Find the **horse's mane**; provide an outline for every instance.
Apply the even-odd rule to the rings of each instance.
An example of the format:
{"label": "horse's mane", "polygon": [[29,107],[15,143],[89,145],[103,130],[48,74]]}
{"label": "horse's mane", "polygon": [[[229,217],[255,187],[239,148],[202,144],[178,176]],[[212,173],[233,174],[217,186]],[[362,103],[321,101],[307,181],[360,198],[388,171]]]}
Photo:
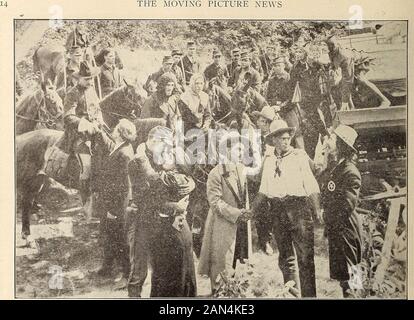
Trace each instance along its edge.
{"label": "horse's mane", "polygon": [[40,103],[43,97],[43,93],[42,89],[38,89],[33,93],[28,93],[19,101],[17,106],[16,107],[16,114],[20,114],[25,111],[31,106],[33,105],[32,101],[35,100],[37,106]]}
{"label": "horse's mane", "polygon": [[121,92],[123,91],[126,86],[127,85],[122,85],[103,98],[100,102],[100,105],[101,109],[105,110],[106,107],[115,105],[120,103],[119,99],[120,95]]}

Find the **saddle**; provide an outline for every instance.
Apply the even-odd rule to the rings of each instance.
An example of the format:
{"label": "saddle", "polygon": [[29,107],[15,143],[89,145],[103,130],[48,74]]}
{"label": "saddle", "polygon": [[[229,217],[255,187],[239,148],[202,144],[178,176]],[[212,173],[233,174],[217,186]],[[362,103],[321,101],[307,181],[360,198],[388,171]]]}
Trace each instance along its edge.
{"label": "saddle", "polygon": [[79,185],[79,178],[81,169],[78,160],[73,152],[69,154],[63,151],[62,150],[59,145],[60,139],[56,144],[47,149],[45,153],[45,164],[43,170],[47,176],[52,178],[56,181],[70,188],[78,189]]}

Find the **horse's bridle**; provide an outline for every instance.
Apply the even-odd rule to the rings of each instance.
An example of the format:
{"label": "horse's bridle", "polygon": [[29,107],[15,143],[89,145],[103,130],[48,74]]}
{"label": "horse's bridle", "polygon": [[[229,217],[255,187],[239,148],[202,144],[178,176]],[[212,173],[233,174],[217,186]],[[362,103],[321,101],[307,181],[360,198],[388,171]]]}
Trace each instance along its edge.
{"label": "horse's bridle", "polygon": [[[33,121],[37,123],[42,123],[46,125],[49,128],[55,125],[56,125],[57,121],[62,117],[62,114],[55,116],[51,115],[51,114],[46,107],[46,99],[44,95],[42,95],[42,99],[38,102],[37,107],[37,115],[38,119],[36,119],[30,118],[16,113],[16,117],[22,119],[30,121]],[[47,119],[45,120],[41,119],[41,115],[40,112],[42,108],[42,104],[43,105],[45,113]]]}

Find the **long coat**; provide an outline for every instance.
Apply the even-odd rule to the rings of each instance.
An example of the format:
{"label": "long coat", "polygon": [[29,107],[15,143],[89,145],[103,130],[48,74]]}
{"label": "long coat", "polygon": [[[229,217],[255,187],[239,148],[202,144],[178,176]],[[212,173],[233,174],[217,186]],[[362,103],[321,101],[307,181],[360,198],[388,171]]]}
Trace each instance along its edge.
{"label": "long coat", "polygon": [[329,256],[330,274],[331,278],[341,281],[349,280],[349,275],[348,268],[361,262],[362,256],[361,226],[355,209],[358,201],[359,193],[361,186],[361,176],[355,164],[349,160],[342,160],[332,171],[322,188],[322,194],[323,206],[325,211],[326,233],[329,244]]}
{"label": "long coat", "polygon": [[95,151],[99,151],[99,160],[94,163],[100,167],[93,170],[92,180],[97,184],[99,194],[102,198],[100,205],[102,206],[114,216],[123,216],[127,203],[128,194],[130,189],[129,177],[128,176],[128,165],[135,155],[131,144],[127,142],[123,142],[120,146],[116,146],[114,142],[107,137],[105,133],[101,132],[95,136],[93,143],[95,146]]}
{"label": "long coat", "polygon": [[237,219],[242,214],[238,204],[242,196],[238,191],[237,182],[237,170],[241,181],[241,186],[245,186],[245,176],[242,175],[243,166],[231,167],[227,167],[227,174],[223,169],[223,165],[217,165],[209,174],[207,185],[207,195],[210,207],[205,226],[205,231],[203,239],[198,270],[200,274],[209,276],[212,281],[216,280],[219,274],[229,268],[233,261],[233,257],[237,228]]}

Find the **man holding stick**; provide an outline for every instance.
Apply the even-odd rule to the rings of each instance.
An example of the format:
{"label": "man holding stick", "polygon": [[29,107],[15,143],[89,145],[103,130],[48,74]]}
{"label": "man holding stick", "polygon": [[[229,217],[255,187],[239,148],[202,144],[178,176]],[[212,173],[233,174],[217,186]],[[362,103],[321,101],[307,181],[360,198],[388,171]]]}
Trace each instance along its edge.
{"label": "man holding stick", "polygon": [[[259,192],[252,206],[253,212],[258,215],[263,214],[271,214],[273,222],[273,232],[279,252],[279,266],[283,274],[284,282],[294,281],[297,288],[300,280],[301,297],[316,297],[315,269],[314,260],[314,219],[321,217],[321,211],[319,207],[319,188],[311,169],[313,165],[311,161],[304,150],[293,148],[290,144],[295,131],[294,127],[288,127],[285,121],[277,119],[271,123],[269,132],[265,137],[269,144],[275,147],[274,154],[268,156],[264,159]],[[261,209],[266,203],[270,203],[270,211]],[[296,259],[299,267],[299,280],[296,268]]]}

